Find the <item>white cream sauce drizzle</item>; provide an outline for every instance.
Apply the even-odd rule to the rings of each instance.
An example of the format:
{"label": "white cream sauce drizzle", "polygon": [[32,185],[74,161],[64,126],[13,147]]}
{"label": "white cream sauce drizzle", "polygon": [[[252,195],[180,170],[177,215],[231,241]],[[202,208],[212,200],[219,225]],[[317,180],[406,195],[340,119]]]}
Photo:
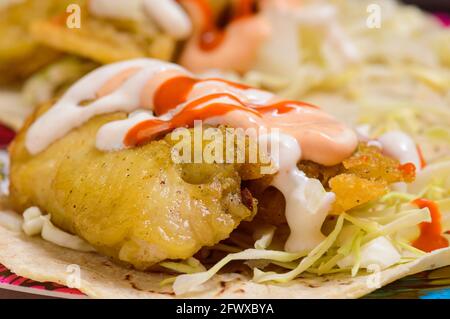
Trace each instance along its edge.
{"label": "white cream sauce drizzle", "polygon": [[[153,83],[155,88],[161,79],[167,80],[164,74],[168,73],[172,77],[180,75],[192,75],[180,67],[174,64],[148,59],[139,59],[125,62],[121,62],[100,68],[83,78],[72,87],[66,93],[45,115],[41,117],[32,125],[27,133],[26,146],[30,154],[36,154],[42,151],[52,143],[88,120],[97,115],[122,111],[130,113],[140,110],[141,106],[143,87]],[[275,100],[274,94],[255,89],[242,90],[219,81],[212,80],[196,84],[187,99],[191,100],[215,93],[229,93],[248,103],[262,105]],[[138,115],[130,114],[129,119],[108,123],[99,130],[96,141],[97,148],[104,151],[114,151],[126,148],[122,141],[128,130],[137,124],[146,120],[155,118],[149,110]],[[96,98],[98,91],[113,77],[132,68],[141,68],[127,79],[112,93],[99,98],[88,106],[79,105],[84,101]],[[181,105],[174,110],[158,119],[169,120],[184,107],[186,103]],[[227,98],[225,102],[221,98],[215,102],[224,102],[238,105],[234,100]],[[214,124],[216,119],[212,119],[206,124]],[[221,124],[231,124],[228,120]],[[226,114],[225,118],[230,118]]]}
{"label": "white cream sauce drizzle", "polygon": [[120,19],[126,19],[136,21],[140,21],[145,19],[145,14],[143,10],[143,0],[113,0],[115,1],[107,0],[88,0],[88,6],[89,12],[93,15],[103,18]]}
{"label": "white cream sauce drizzle", "polygon": [[382,135],[378,139],[382,147],[383,153],[398,160],[401,164],[412,163],[416,166],[416,172],[421,171],[421,162],[417,147],[415,143],[411,137],[405,133],[400,131],[391,131]]}
{"label": "white cream sauce drizzle", "polygon": [[99,17],[118,19],[128,19],[138,21],[143,21],[149,16],[163,31],[177,39],[186,39],[192,32],[192,24],[190,19],[181,6],[173,0],[91,0],[89,2],[89,9],[91,13]]}
{"label": "white cream sauce drizzle", "polygon": [[113,121],[102,126],[99,130],[97,134],[96,142],[96,146],[99,150],[106,151],[116,151],[126,148],[123,142],[123,138],[131,128],[140,123],[144,121],[156,118],[151,111],[140,110],[129,114],[128,118],[123,120]]}
{"label": "white cream sauce drizzle", "polygon": [[[157,74],[164,71],[171,70],[176,70],[184,72],[181,68],[174,64],[160,62],[160,61],[148,59],[138,59],[129,61],[116,63],[102,67],[84,77],[68,90],[60,100],[43,116],[38,119],[30,128],[27,133],[26,142],[26,147],[31,154],[36,154],[46,149],[51,143],[64,136],[73,129],[81,125],[93,117],[97,115],[121,111],[130,112],[137,110],[140,106],[140,93],[147,81]],[[83,106],[79,104],[83,101],[97,98],[96,94],[108,80],[124,71],[135,67],[143,68],[123,83],[119,88],[111,94],[101,97],[88,106]]]}
{"label": "white cream sauce drizzle", "polygon": [[180,5],[176,1],[172,0],[167,0],[163,1],[159,0],[144,0],[144,7],[148,13],[159,26],[169,34],[177,39],[186,39],[192,32],[192,24],[190,18]]}
{"label": "white cream sauce drizzle", "polygon": [[285,214],[291,233],[285,245],[285,251],[291,252],[310,251],[326,238],[321,231],[322,225],[335,199],[335,194],[331,192],[326,192],[321,183],[316,179],[308,178],[303,172],[298,169],[296,164],[301,160],[301,150],[296,139],[288,135],[282,134],[276,135],[268,135],[259,137],[261,142],[264,139],[276,139],[276,145],[279,145],[278,155],[274,156],[277,152],[272,152],[272,159],[278,168],[278,171],[271,184],[282,192],[286,201],[286,209]]}

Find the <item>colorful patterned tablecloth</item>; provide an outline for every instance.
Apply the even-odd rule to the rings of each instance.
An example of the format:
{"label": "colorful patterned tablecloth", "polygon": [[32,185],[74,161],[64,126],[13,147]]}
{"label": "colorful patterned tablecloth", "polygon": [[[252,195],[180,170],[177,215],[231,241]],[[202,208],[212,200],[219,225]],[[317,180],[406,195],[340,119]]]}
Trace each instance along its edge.
{"label": "colorful patterned tablecloth", "polygon": [[365,297],[365,298],[376,299],[450,299],[450,266],[417,274],[400,279],[384,287]]}
{"label": "colorful patterned tablecloth", "polygon": [[[12,272],[7,268],[0,264],[0,289],[8,289],[16,291],[20,291],[28,293],[32,293],[38,295],[43,295],[66,298],[71,298],[83,296],[85,295],[77,289],[68,288],[62,285],[54,283],[48,282],[43,283],[34,281],[17,275]],[[21,288],[23,289],[16,289]]]}
{"label": "colorful patterned tablecloth", "polygon": [[[387,286],[382,288],[364,298],[371,299],[441,299],[450,299],[450,267],[446,267],[440,269],[424,272],[401,279]],[[48,282],[44,283],[37,282],[23,277],[17,276],[5,267],[0,264],[0,288],[10,289],[19,288],[29,288],[26,292],[38,295],[43,294],[63,298],[79,298],[84,296],[79,290],[68,288],[58,284]]]}
{"label": "colorful patterned tablecloth", "polygon": [[14,137],[15,135],[14,131],[13,131],[5,126],[1,125],[1,122],[0,125],[0,149],[5,148],[10,142]]}
{"label": "colorful patterned tablecloth", "polygon": [[450,14],[446,13],[436,13],[435,15],[443,25],[443,26],[448,27],[450,27]]}

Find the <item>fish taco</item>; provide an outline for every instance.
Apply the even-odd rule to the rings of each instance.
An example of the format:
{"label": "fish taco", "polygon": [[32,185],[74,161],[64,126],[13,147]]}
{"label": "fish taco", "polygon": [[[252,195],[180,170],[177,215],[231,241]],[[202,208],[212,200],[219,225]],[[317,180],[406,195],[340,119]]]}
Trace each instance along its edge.
{"label": "fish taco", "polygon": [[[63,282],[67,265],[78,264],[81,270],[81,290],[96,297],[157,296],[187,297],[191,296],[294,297],[358,297],[378,288],[372,281],[378,275],[379,286],[411,273],[448,264],[449,251],[441,208],[446,209],[448,199],[434,201],[423,196],[435,186],[433,177],[448,174],[448,162],[425,166],[418,147],[408,135],[399,131],[392,131],[373,139],[356,132],[315,105],[283,99],[262,90],[220,79],[200,79],[179,66],[158,60],[138,59],[104,66],[83,77],[57,101],[40,107],[28,120],[10,147],[10,183],[7,204],[11,210],[2,214],[2,244],[0,261],[15,272],[37,280]],[[233,129],[246,129],[240,138],[235,132],[230,143],[227,133]],[[105,283],[115,286],[108,294]],[[195,158],[199,151],[204,158]],[[11,211],[24,212],[21,216]],[[256,156],[251,152],[260,149]]]}
{"label": "fish taco", "polygon": [[[358,298],[410,274],[450,265],[450,109],[449,32],[437,20],[415,8],[388,1],[379,2],[383,13],[383,28],[377,28],[376,11],[370,1],[268,0],[181,0],[73,1],[67,2],[22,0],[1,9],[0,33],[8,35],[0,44],[0,82],[9,84],[0,95],[0,121],[17,131],[14,139],[0,154],[0,263],[17,275],[41,282],[51,282],[75,288],[92,298]],[[397,21],[410,21],[407,29]],[[21,41],[11,41],[19,31]]]}

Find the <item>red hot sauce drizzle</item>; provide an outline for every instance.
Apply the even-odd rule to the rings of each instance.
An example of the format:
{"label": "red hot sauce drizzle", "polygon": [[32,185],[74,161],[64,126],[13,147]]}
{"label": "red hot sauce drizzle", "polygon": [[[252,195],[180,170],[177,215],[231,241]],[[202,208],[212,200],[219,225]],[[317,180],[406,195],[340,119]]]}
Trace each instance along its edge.
{"label": "red hot sauce drizzle", "polygon": [[[96,115],[121,111],[130,115],[126,118],[106,124],[100,128],[96,138],[96,148],[106,151],[132,147],[138,144],[149,142],[161,133],[180,127],[191,127],[195,120],[206,120],[204,124],[215,125],[224,125],[254,132],[263,129],[262,134],[278,132],[283,135],[277,137],[301,149],[301,158],[324,165],[333,166],[348,158],[356,149],[358,142],[355,132],[329,114],[308,104],[283,100],[268,92],[218,79],[197,80],[189,73],[174,65],[154,60],[139,59],[103,67],[82,79],[63,96],[51,110],[37,120],[29,130],[27,136],[27,147],[31,154],[37,154],[57,139]],[[49,123],[57,123],[46,131]],[[292,144],[295,139],[298,145]]]}
{"label": "red hot sauce drizzle", "polygon": [[402,172],[405,179],[407,180],[412,179],[410,180],[414,179],[416,172],[416,167],[413,163],[407,162],[409,163],[402,164],[398,167]]}
{"label": "red hot sauce drizzle", "polygon": [[226,29],[228,25],[238,20],[256,15],[257,0],[237,0],[234,6],[232,15],[224,26],[219,26],[219,23],[215,19],[212,8],[206,0],[178,0],[181,1],[191,1],[199,8],[204,20],[204,24],[199,40],[200,41],[199,45],[202,50],[209,51],[216,49],[223,41],[226,35]]}
{"label": "red hot sauce drizzle", "polygon": [[[318,108],[315,106],[307,103],[295,101],[280,101],[270,105],[259,106],[246,103],[242,101],[234,95],[227,93],[217,93],[215,94],[210,94],[192,101],[186,105],[168,121],[157,119],[148,120],[138,124],[128,131],[124,139],[124,143],[127,147],[131,147],[144,144],[179,127],[192,127],[195,120],[204,120],[215,117],[224,115],[233,111],[241,111],[260,118],[265,114],[284,114],[303,107]],[[186,76],[178,76],[169,79],[160,85],[154,94],[153,103],[153,110],[156,116],[161,116],[173,110],[178,106],[188,101],[188,97],[195,84],[202,82],[213,81],[221,82],[242,90],[251,89],[248,86],[221,79],[215,79],[199,80]],[[227,103],[219,103],[213,101],[220,98],[228,98],[236,103],[231,104]]]}
{"label": "red hot sauce drizzle", "polygon": [[209,118],[223,115],[229,112],[238,110],[250,113],[261,118],[261,114],[243,105],[242,106],[233,104],[209,102],[222,97],[227,97],[237,101],[240,101],[232,95],[224,93],[219,93],[217,94],[211,94],[193,101],[188,104],[169,121],[165,121],[156,119],[145,121],[133,127],[127,134],[125,138],[125,145],[130,146],[138,146],[144,144],[153,139],[161,135],[180,127],[189,127],[193,126],[195,120],[205,120]]}
{"label": "red hot sauce drizzle", "polygon": [[448,247],[449,243],[447,239],[442,235],[441,214],[438,205],[434,202],[427,199],[420,198],[413,201],[412,203],[416,205],[420,208],[428,208],[430,211],[432,222],[424,222],[420,224],[420,235],[412,244],[414,247],[426,252],[430,252],[439,249]]}
{"label": "red hot sauce drizzle", "polygon": [[420,161],[420,164],[422,169],[425,168],[426,164],[426,161],[423,155],[423,153],[421,147],[418,145],[416,146]]}
{"label": "red hot sauce drizzle", "polygon": [[234,14],[233,20],[244,18],[251,16],[256,13],[256,4],[257,6],[256,0],[239,0],[236,6]]}
{"label": "red hot sauce drizzle", "polygon": [[[196,79],[186,76],[178,76],[168,80],[161,85],[156,92],[153,102],[155,114],[158,116],[165,114],[179,105],[187,101],[188,96],[195,84],[202,82],[201,80]],[[236,83],[222,79],[211,78],[203,81],[214,81],[221,82],[241,90],[249,89],[250,87],[245,85]]]}

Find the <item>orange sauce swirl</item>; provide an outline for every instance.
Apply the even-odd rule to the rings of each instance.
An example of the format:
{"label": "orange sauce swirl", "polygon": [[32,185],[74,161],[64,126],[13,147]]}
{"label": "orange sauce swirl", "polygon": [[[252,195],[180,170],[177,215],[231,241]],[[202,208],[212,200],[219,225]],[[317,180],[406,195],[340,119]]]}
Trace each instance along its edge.
{"label": "orange sauce swirl", "polygon": [[413,204],[417,205],[420,208],[428,208],[430,211],[432,222],[424,222],[420,224],[420,235],[412,244],[414,247],[426,252],[430,252],[439,249],[448,247],[449,243],[447,239],[442,235],[441,214],[438,205],[434,202],[427,199],[420,198],[413,201]]}
{"label": "orange sauce swirl", "polygon": [[[352,132],[329,115],[313,105],[299,101],[279,100],[274,97],[266,103],[260,104],[253,104],[239,95],[246,96],[245,91],[254,89],[247,86],[220,79],[195,79],[187,75],[176,74],[161,81],[155,89],[154,84],[150,81],[148,89],[153,94],[143,93],[146,105],[150,105],[154,114],[160,118],[143,121],[130,129],[125,136],[123,142],[127,148],[144,144],[179,127],[192,127],[195,120],[218,122],[222,124],[247,129],[264,127],[268,129],[276,128],[281,132],[295,137],[304,151],[305,158],[327,165],[334,165],[352,154],[355,148],[357,141]],[[231,88],[238,89],[243,94],[232,94],[226,89],[222,92],[209,92],[196,96],[194,92],[197,84],[215,85],[211,82],[220,82]]]}
{"label": "orange sauce swirl", "polygon": [[210,4],[205,0],[182,0],[185,1],[190,1],[198,7],[203,16],[204,21],[204,25],[199,38],[199,47],[205,51],[210,51],[216,49],[223,41],[226,35],[226,29],[228,25],[240,19],[241,19],[253,16],[255,13],[256,0],[238,0],[235,6],[233,14],[230,20],[225,27],[220,27],[216,21]]}

